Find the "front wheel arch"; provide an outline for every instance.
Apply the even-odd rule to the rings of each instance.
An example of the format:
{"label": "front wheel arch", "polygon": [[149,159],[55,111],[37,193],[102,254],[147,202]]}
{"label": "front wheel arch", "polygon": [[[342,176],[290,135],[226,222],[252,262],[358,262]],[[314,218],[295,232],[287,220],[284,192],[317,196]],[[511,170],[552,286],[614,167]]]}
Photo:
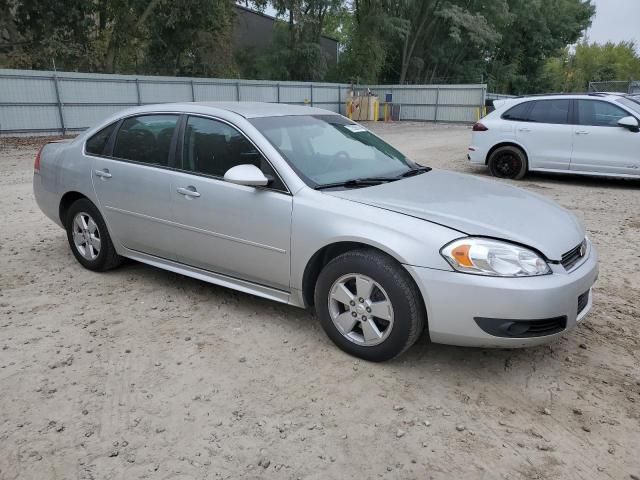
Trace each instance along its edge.
{"label": "front wheel arch", "polygon": [[351,250],[364,249],[372,249],[390,257],[400,264],[402,263],[399,259],[377,247],[358,241],[337,241],[326,245],[314,253],[308,261],[305,267],[302,279],[302,293],[305,306],[310,307],[314,306],[314,302],[315,288],[318,277],[323,267],[336,257]]}

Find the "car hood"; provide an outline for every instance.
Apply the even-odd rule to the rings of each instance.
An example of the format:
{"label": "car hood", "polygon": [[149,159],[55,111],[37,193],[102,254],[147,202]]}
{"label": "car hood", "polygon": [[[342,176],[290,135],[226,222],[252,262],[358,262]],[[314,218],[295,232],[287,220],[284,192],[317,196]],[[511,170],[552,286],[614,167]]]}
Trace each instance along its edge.
{"label": "car hood", "polygon": [[473,176],[439,170],[432,171],[398,181],[365,188],[330,191],[324,191],[329,195],[389,210],[439,224],[467,234],[505,239],[535,248],[551,260],[559,261],[563,254],[580,244],[585,236],[584,228],[575,216],[554,202],[539,195],[495,181],[487,180]]}

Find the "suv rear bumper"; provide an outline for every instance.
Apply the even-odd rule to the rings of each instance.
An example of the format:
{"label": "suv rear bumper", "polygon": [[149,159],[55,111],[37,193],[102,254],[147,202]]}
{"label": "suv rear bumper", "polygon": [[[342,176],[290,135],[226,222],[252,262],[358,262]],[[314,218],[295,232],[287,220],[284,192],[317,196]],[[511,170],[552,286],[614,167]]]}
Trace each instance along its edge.
{"label": "suv rear bumper", "polygon": [[471,163],[484,165],[486,162],[486,157],[487,151],[483,148],[475,145],[469,147],[467,153],[467,158]]}

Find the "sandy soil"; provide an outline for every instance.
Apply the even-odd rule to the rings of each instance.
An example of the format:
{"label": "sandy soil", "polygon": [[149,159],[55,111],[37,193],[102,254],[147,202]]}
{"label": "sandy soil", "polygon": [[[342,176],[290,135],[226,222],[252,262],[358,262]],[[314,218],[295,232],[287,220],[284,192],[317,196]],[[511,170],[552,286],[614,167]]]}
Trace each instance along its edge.
{"label": "sandy soil", "polygon": [[[286,479],[374,478],[397,479],[453,478],[568,479],[589,478],[640,479],[640,199],[640,182],[534,175],[517,184],[552,198],[582,217],[603,259],[592,314],[584,324],[553,345],[518,351],[469,349],[428,344],[424,337],[405,356],[385,364],[370,364],[345,355],[330,343],[310,313],[135,263],[102,275],[85,270],[71,256],[64,232],[43,216],[33,200],[30,177],[37,144],[2,142],[0,150],[0,479],[172,479],[251,478]],[[372,126],[393,144],[427,165],[486,176],[484,170],[468,166],[464,157],[470,134],[468,126],[405,124]]]}

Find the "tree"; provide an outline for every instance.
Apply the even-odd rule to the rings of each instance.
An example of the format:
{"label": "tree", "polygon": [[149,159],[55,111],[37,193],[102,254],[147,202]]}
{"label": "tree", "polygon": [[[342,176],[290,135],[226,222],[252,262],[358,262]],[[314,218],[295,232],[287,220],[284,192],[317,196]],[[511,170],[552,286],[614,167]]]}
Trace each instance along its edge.
{"label": "tree", "polygon": [[[56,0],[0,0],[0,9],[7,14],[0,18],[0,65],[49,69],[53,58],[61,69],[109,72],[207,76],[228,76],[240,73],[246,77],[279,80],[331,80],[370,83],[454,83],[487,81],[490,90],[506,93],[531,93],[547,89],[551,85],[583,85],[588,79],[611,78],[634,71],[627,50],[613,48],[597,54],[579,44],[574,55],[566,47],[578,41],[590,22],[595,10],[590,0],[389,0],[244,0],[245,5],[260,9],[273,7],[281,20],[274,28],[272,43],[259,51],[232,51],[234,0]],[[341,42],[341,60],[337,67],[329,68],[320,43],[323,35],[333,36]]]}
{"label": "tree", "polygon": [[545,86],[542,75],[546,61],[568,45],[576,42],[591,22],[595,9],[590,0],[508,0],[510,14],[502,28],[502,39],[491,54],[488,64],[489,85],[491,90],[506,93],[533,93],[544,90]]}
{"label": "tree", "polygon": [[235,71],[232,52],[231,39],[233,24],[233,0],[192,0],[188,2],[168,1],[161,2],[146,23],[147,49],[145,59],[145,71],[155,74],[201,76],[232,76]]}
{"label": "tree", "polygon": [[633,42],[609,43],[602,45],[585,42],[579,44],[573,49],[565,48],[560,55],[549,60],[545,65],[543,78],[549,90],[560,91],[587,91],[590,81],[603,81],[640,79],[640,57]]}
{"label": "tree", "polygon": [[50,69],[54,59],[59,69],[124,73],[146,71],[155,73],[182,74],[225,75],[234,72],[231,50],[231,37],[233,22],[233,0],[195,0],[188,2],[177,0],[58,0],[54,2],[47,0],[0,0],[1,9],[9,13],[8,20],[3,18],[3,37],[12,45],[3,63],[9,66],[44,69]]}

